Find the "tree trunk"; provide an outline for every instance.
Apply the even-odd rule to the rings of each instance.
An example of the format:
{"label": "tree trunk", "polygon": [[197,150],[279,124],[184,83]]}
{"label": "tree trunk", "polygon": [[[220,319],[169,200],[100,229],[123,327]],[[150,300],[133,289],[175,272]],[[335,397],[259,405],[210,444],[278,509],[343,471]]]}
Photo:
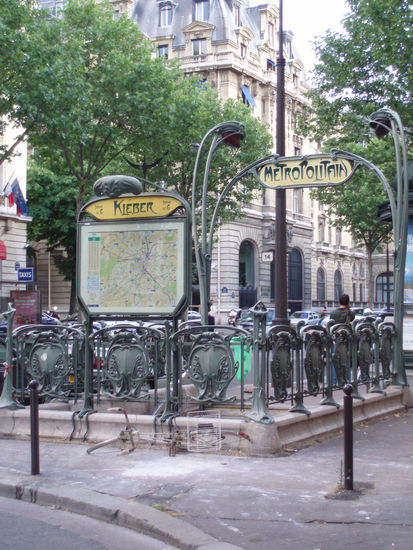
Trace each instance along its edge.
{"label": "tree trunk", "polygon": [[367,263],[368,285],[368,307],[371,308],[373,307],[374,297],[374,286],[373,263],[373,251],[369,248],[367,248]]}

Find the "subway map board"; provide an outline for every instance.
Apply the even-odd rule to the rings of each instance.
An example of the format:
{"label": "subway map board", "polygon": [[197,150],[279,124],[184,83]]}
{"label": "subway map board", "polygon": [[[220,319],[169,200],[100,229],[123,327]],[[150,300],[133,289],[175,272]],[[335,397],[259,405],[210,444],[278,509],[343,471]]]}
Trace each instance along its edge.
{"label": "subway map board", "polygon": [[80,268],[78,274],[78,295],[89,315],[100,314],[163,315],[174,315],[186,298],[185,277],[185,253],[186,249],[185,234],[185,224],[179,218],[174,220],[150,221],[142,223],[127,222],[85,223],[79,226]]}

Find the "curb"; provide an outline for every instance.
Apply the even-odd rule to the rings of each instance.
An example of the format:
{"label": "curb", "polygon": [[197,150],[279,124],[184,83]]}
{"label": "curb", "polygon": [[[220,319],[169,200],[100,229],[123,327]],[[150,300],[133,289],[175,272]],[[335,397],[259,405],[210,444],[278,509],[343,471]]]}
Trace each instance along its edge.
{"label": "curb", "polygon": [[78,488],[47,482],[33,476],[25,476],[0,472],[0,496],[19,500],[43,506],[54,507],[77,514],[83,515],[133,530],[185,550],[245,550],[241,547],[222,542],[180,519],[140,503],[127,501],[122,498],[96,492],[88,489]]}

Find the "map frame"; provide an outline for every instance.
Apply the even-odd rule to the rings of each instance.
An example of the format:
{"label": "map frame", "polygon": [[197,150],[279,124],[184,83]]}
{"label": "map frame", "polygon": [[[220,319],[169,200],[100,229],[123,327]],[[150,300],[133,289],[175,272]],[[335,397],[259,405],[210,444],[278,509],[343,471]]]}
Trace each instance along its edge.
{"label": "map frame", "polygon": [[[187,306],[189,299],[189,240],[190,236],[187,219],[183,217],[172,217],[168,219],[157,219],[110,221],[101,221],[97,222],[85,221],[78,223],[78,257],[77,294],[80,305],[87,313],[89,317],[120,315],[143,318],[151,316],[174,318]],[[107,306],[98,303],[91,303],[90,296],[91,292],[88,286],[91,275],[89,268],[89,240],[92,236],[112,235],[118,233],[125,233],[154,232],[154,234],[172,230],[176,230],[176,264],[171,266],[169,270],[176,270],[176,290],[173,302],[161,305],[157,304],[154,306],[137,304],[132,307],[120,301],[115,305]],[[100,278],[98,282],[100,288]]]}

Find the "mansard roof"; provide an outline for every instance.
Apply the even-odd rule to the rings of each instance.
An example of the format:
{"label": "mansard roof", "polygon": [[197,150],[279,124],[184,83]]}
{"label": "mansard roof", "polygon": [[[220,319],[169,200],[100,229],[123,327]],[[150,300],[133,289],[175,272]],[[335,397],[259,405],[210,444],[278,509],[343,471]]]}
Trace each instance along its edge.
{"label": "mansard roof", "polygon": [[[193,22],[193,10],[194,0],[135,0],[132,17],[138,25],[140,30],[152,39],[164,36],[173,36],[173,47],[185,46],[184,29]],[[235,21],[233,14],[233,0],[209,0],[209,16],[208,23],[214,26],[212,37],[212,42],[228,41],[237,42]],[[258,47],[260,43],[259,20],[259,13],[257,8],[249,8],[249,0],[240,0],[240,14],[242,26],[247,27],[251,30],[253,37],[249,47],[253,53],[258,53]],[[159,5],[169,3],[174,7],[174,13],[171,25],[164,27],[159,27]]]}

